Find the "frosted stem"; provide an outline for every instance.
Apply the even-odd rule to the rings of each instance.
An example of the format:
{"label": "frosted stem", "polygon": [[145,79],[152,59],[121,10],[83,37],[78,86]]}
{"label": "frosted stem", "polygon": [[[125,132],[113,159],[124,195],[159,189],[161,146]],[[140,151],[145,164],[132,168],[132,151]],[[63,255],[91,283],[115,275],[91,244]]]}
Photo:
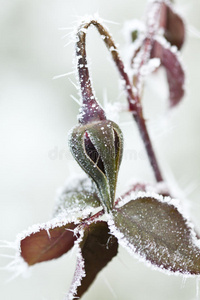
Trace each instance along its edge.
{"label": "frosted stem", "polygon": [[163,181],[162,175],[157,161],[153,147],[151,142],[150,137],[148,133],[144,118],[138,114],[137,113],[134,117],[138,126],[140,133],[140,134],[145,145],[146,151],[148,155],[149,160],[154,171],[155,179],[156,177],[157,182],[159,182]]}
{"label": "frosted stem", "polygon": [[155,177],[158,182],[163,181],[160,169],[156,158],[150,138],[148,132],[145,121],[143,117],[142,108],[140,101],[139,93],[137,92],[133,93],[133,87],[128,75],[126,71],[123,63],[119,55],[118,50],[112,38],[109,33],[100,23],[95,20],[91,20],[90,22],[83,22],[80,26],[78,30],[77,37],[76,52],[78,60],[78,65],[77,63],[80,84],[81,86],[81,92],[83,100],[83,104],[90,103],[96,103],[90,79],[89,72],[87,65],[86,52],[86,33],[89,26],[91,25],[95,26],[102,37],[107,47],[111,53],[112,57],[125,84],[125,88],[129,105],[129,109],[132,113],[138,127],[148,155],[150,163],[153,169]]}
{"label": "frosted stem", "polygon": [[105,212],[104,209],[103,209],[99,211],[95,214],[91,216],[84,219],[82,223],[86,224],[84,223],[87,222],[89,224],[93,222],[97,219],[103,215],[104,215]]}
{"label": "frosted stem", "polygon": [[90,79],[89,71],[88,69],[86,55],[86,33],[85,33],[87,29],[92,23],[85,23],[87,24],[82,24],[78,30],[77,35],[76,51],[77,61],[77,66],[79,79],[81,90],[82,102],[81,113],[79,117],[79,122],[83,124],[90,123],[88,122],[96,121],[105,120],[106,118],[104,110],[101,107],[95,98]]}
{"label": "frosted stem", "polygon": [[[146,21],[146,38],[145,38],[141,47],[138,52],[139,53],[134,53],[134,55],[132,58],[131,63],[131,67],[134,69],[133,84],[135,88],[135,96],[138,100],[140,103],[141,93],[142,95],[144,77],[142,74],[143,65],[144,67],[148,62],[151,57],[151,53],[153,46],[154,41],[154,37],[160,27],[165,27],[166,19],[166,9],[164,5],[164,1],[158,2],[154,1],[156,2],[150,3],[149,2],[149,6],[147,10]],[[139,55],[140,62],[135,64],[135,57]]]}
{"label": "frosted stem", "polygon": [[[147,28],[146,37],[140,50],[140,62],[135,70],[135,74],[133,78],[134,91],[135,93],[134,97],[137,101],[135,102],[140,103],[141,101],[141,97],[143,85],[142,67],[147,64],[150,58],[154,40],[153,37],[157,32],[160,26],[164,26],[166,19],[166,15],[165,6],[163,6],[164,1],[158,2],[154,1],[156,2],[150,3],[150,7],[146,19],[146,26]],[[159,182],[163,181],[163,180],[159,165],[157,160],[155,154],[150,138],[146,125],[145,121],[143,116],[142,105],[137,105],[137,111],[135,114],[134,107],[130,106],[130,110],[133,112],[133,115],[137,124],[148,155],[149,160],[154,171],[155,179]],[[131,62],[134,68],[134,56]]]}

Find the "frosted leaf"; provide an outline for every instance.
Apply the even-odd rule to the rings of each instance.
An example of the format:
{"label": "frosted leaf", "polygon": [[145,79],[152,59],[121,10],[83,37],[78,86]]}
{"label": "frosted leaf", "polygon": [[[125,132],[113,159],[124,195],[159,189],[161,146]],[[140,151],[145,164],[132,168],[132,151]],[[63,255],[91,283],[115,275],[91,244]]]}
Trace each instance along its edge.
{"label": "frosted leaf", "polygon": [[180,50],[184,42],[185,38],[185,27],[184,22],[181,16],[174,10],[173,6],[168,3],[168,6],[165,2],[165,4],[163,4],[163,10],[165,10],[165,21],[164,32],[164,36],[168,42],[172,45],[174,45]]}
{"label": "frosted leaf", "polygon": [[[185,38],[185,27],[183,19],[180,14],[176,11],[172,2],[173,1],[167,0],[152,0],[154,1],[150,1],[150,2],[147,19],[148,20],[147,25],[147,27],[151,29],[151,25],[153,29],[154,27],[154,34],[158,34],[161,33],[171,45],[174,45],[180,50],[184,42]],[[156,25],[156,20],[157,22],[157,27],[152,25]]]}
{"label": "frosted leaf", "polygon": [[[174,9],[170,1],[166,0],[158,1],[159,0],[154,0],[150,2],[147,12],[146,21],[146,29],[142,30],[142,26],[137,22],[133,25],[131,31],[131,25],[126,26],[129,37],[131,37],[133,47],[132,51],[131,64],[134,84],[135,84],[140,95],[145,77],[155,71],[159,66],[157,60],[155,65],[150,59],[155,58],[160,59],[160,65],[164,66],[166,70],[169,89],[170,106],[172,107],[179,103],[184,95],[184,86],[185,78],[182,66],[176,54],[177,50],[181,48],[184,42],[185,36],[185,28],[184,23],[181,17]],[[158,45],[157,43],[159,43],[163,46]],[[161,38],[162,42],[159,41]]]}
{"label": "frosted leaf", "polygon": [[185,74],[177,53],[176,49],[178,48],[174,47],[170,47],[170,44],[163,38],[156,38],[158,39],[154,41],[154,44],[151,53],[151,57],[154,58],[156,57],[160,59],[161,63],[161,65],[165,68],[166,72],[169,89],[169,93],[170,107],[172,107],[178,104],[181,100],[184,95]]}
{"label": "frosted leaf", "polygon": [[17,238],[19,246],[18,245],[20,255],[28,265],[32,265],[41,262],[46,261],[57,258],[69,251],[72,247],[77,237],[74,234],[74,230],[77,225],[73,222],[67,223],[66,220],[61,222],[57,219],[53,219],[53,220],[43,224],[34,225],[25,232],[24,232]]}
{"label": "frosted leaf", "polygon": [[[96,277],[99,272],[111,261],[113,257],[117,255],[118,245],[117,239],[109,233],[109,229],[107,223],[103,221],[99,221],[85,226],[84,230],[84,234],[82,239],[79,245],[80,249],[79,250],[77,264],[76,268],[75,275],[70,291],[66,299],[69,300],[78,298],[82,296],[92,283]],[[71,293],[73,289],[74,293]]]}
{"label": "frosted leaf", "polygon": [[175,205],[173,200],[169,197],[165,198],[160,197],[152,197],[143,195],[143,197],[139,197],[118,208],[113,211],[113,219],[109,222],[109,226],[113,234],[118,237],[120,243],[132,253],[137,253],[141,257],[155,266],[163,270],[167,270],[173,272],[191,275],[196,274],[200,274],[200,249],[197,245],[197,240],[194,231],[188,222],[183,216]]}
{"label": "frosted leaf", "polygon": [[97,208],[101,206],[100,201],[93,183],[86,175],[82,176],[74,176],[68,179],[66,183],[64,188],[60,192],[58,196],[54,210],[54,215],[68,213],[79,213],[81,218],[82,214],[85,217],[91,213]]}

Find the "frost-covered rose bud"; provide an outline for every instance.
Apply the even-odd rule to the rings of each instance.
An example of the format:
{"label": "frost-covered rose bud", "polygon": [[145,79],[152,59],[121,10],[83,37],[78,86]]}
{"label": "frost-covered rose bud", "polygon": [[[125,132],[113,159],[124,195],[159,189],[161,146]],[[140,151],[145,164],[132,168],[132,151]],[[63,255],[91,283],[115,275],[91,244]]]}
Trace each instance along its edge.
{"label": "frost-covered rose bud", "polygon": [[73,155],[76,160],[83,169],[94,181],[97,187],[102,205],[106,211],[110,211],[113,206],[115,198],[115,194],[118,172],[122,156],[123,146],[123,138],[122,133],[118,125],[107,119],[93,122],[83,125],[81,124],[72,129],[69,139],[70,148]]}
{"label": "frost-covered rose bud", "polygon": [[123,140],[122,133],[118,125],[111,121],[106,119],[106,116],[104,110],[95,98],[90,78],[86,56],[86,35],[88,27],[92,24],[98,28],[100,34],[107,34],[102,26],[94,20],[88,23],[86,22],[81,23],[77,31],[76,44],[76,49],[77,67],[82,105],[81,104],[80,112],[78,117],[79,125],[73,128],[70,134],[69,141],[69,146],[74,157],[82,168],[92,179],[95,182],[101,203],[105,211],[108,212],[112,209],[115,199],[115,193],[118,173],[123,151]]}

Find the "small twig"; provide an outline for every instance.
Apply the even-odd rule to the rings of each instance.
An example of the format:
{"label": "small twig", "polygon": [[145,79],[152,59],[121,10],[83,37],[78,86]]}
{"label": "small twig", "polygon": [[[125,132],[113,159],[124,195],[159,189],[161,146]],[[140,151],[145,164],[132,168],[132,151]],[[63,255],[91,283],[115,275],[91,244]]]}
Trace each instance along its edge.
{"label": "small twig", "polygon": [[87,224],[89,224],[94,221],[100,217],[105,214],[105,210],[103,209],[99,211],[95,214],[82,220],[82,221],[80,225],[81,226]]}

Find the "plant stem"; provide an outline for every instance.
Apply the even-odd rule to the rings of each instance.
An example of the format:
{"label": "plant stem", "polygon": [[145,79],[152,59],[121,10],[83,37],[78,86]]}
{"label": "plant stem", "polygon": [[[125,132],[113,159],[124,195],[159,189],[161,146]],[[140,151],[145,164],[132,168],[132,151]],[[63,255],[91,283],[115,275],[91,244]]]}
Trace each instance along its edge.
{"label": "plant stem", "polygon": [[147,129],[146,124],[144,118],[137,113],[137,114],[134,115],[135,120],[137,124],[143,141],[149,158],[149,160],[154,171],[155,179],[156,177],[157,182],[159,182],[163,181],[163,179],[155,154]]}
{"label": "plant stem", "polygon": [[[107,47],[111,53],[113,59],[117,67],[121,77],[124,80],[128,103],[129,103],[129,110],[131,111],[134,118],[139,129],[140,134],[144,143],[149,160],[154,172],[155,177],[158,182],[163,181],[160,169],[156,158],[150,138],[148,132],[145,121],[143,117],[142,108],[140,101],[139,94],[137,93],[133,94],[133,88],[130,80],[123,63],[120,57],[116,46],[112,38],[109,33],[97,20],[92,20],[89,22],[82,23],[78,30],[78,39],[77,44],[76,53],[78,57],[78,64],[77,64],[82,96],[83,98],[83,103],[89,99],[93,93],[90,80],[86,57],[86,34],[87,30],[90,25],[94,25],[97,29],[105,43]],[[84,84],[84,79],[87,83],[86,87]],[[94,98],[92,96],[92,101]]]}
{"label": "plant stem", "polygon": [[93,215],[82,220],[81,226],[83,224],[89,224],[93,222],[100,217],[105,214],[105,210],[103,209],[99,211]]}
{"label": "plant stem", "polygon": [[106,119],[105,113],[104,111],[95,98],[94,93],[90,79],[86,56],[86,40],[85,42],[86,36],[85,32],[87,29],[88,26],[80,26],[80,27],[77,33],[76,53],[77,61],[77,66],[79,78],[80,87],[81,89],[82,103],[81,112],[79,116],[79,122],[83,124],[90,123],[88,122],[104,120]]}

